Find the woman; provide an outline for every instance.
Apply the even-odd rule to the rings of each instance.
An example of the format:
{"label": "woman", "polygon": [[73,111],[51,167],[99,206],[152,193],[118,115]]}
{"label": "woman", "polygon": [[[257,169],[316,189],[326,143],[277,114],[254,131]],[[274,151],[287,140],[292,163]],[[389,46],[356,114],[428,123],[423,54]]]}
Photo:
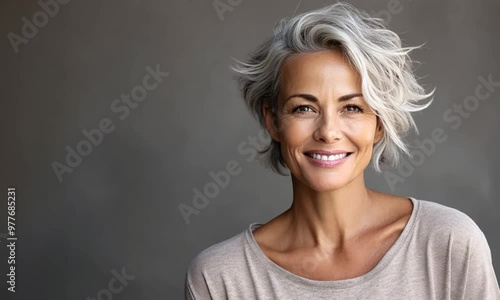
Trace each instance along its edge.
{"label": "woman", "polygon": [[186,299],[500,299],[500,291],[493,267],[490,249],[485,236],[472,219],[458,210],[428,201],[396,196],[374,191],[365,186],[364,171],[371,159],[375,169],[380,173],[380,165],[397,166],[400,151],[410,153],[402,138],[415,124],[410,113],[426,108],[432,102],[420,103],[434,92],[426,94],[413,75],[408,52],[417,47],[403,48],[397,35],[384,27],[381,19],[375,19],[345,3],[336,4],[279,22],[275,27],[274,36],[255,51],[247,62],[242,62],[232,69],[238,73],[243,96],[249,108],[273,139],[267,151],[270,165],[279,174],[284,166],[290,171],[293,188],[293,203],[289,209],[265,224],[253,223],[244,232],[204,250],[193,259],[186,276]]}

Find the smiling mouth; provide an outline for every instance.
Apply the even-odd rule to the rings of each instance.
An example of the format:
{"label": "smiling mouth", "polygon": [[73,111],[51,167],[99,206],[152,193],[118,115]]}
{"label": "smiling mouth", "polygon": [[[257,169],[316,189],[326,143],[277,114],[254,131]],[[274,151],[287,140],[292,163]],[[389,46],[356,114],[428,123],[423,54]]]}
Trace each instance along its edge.
{"label": "smiling mouth", "polygon": [[312,158],[324,161],[334,161],[339,160],[348,156],[352,154],[352,152],[345,152],[347,153],[343,153],[332,155],[324,155],[313,153],[306,153],[304,154]]}

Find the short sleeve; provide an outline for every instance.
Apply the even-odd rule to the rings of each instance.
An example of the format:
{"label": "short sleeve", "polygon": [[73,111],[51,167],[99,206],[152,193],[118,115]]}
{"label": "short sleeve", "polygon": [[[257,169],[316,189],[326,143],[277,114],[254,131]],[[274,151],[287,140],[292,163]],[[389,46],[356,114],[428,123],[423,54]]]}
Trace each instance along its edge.
{"label": "short sleeve", "polygon": [[185,300],[199,300],[212,299],[212,296],[208,287],[207,281],[205,274],[206,270],[204,270],[206,266],[203,262],[204,260],[202,255],[197,255],[191,262],[186,273],[185,280]]}
{"label": "short sleeve", "polygon": [[468,258],[468,265],[465,285],[464,290],[465,294],[464,299],[500,300],[500,290],[492,262],[491,251],[484,233],[479,229],[474,231],[473,235],[470,254]]}
{"label": "short sleeve", "polygon": [[188,274],[186,273],[184,285],[184,299],[187,300],[194,300],[196,299],[192,292],[191,287],[188,281]]}

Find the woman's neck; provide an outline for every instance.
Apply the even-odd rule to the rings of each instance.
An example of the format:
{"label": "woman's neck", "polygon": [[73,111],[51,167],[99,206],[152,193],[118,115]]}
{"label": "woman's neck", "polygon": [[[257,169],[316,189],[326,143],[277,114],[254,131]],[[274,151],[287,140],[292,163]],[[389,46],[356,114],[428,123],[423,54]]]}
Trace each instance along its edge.
{"label": "woman's neck", "polygon": [[366,189],[362,175],[339,190],[323,192],[314,191],[292,177],[294,199],[292,205],[284,214],[284,222],[295,247],[315,247],[329,249],[341,247],[344,242],[355,237],[360,233],[369,228],[375,219],[375,205],[376,192]]}

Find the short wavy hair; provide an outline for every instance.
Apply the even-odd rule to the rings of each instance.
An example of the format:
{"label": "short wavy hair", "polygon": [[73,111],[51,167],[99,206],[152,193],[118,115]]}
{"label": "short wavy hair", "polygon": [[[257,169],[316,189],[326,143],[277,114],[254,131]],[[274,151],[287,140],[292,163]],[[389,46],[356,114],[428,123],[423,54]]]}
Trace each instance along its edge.
{"label": "short wavy hair", "polygon": [[[381,172],[380,163],[397,168],[400,158],[400,150],[411,156],[404,138],[412,127],[419,133],[411,113],[422,110],[429,106],[433,99],[425,103],[418,103],[434,94],[435,88],[426,95],[424,88],[418,83],[413,71],[414,62],[409,58],[409,52],[422,46],[410,47],[402,47],[400,38],[396,33],[388,29],[383,19],[371,17],[365,12],[357,9],[348,3],[338,2],[334,4],[289,18],[282,19],[275,24],[273,37],[267,40],[250,53],[248,60],[244,62],[231,58],[237,62],[230,68],[235,72],[239,87],[247,107],[263,128],[266,128],[263,109],[266,104],[270,105],[277,125],[277,98],[281,73],[281,67],[286,59],[304,53],[328,50],[341,51],[361,77],[362,92],[367,103],[381,121],[384,131],[383,137],[374,145],[372,159],[373,167],[377,172]],[[272,140],[270,145],[259,153],[267,155],[267,162],[274,171],[285,176],[280,167],[287,167],[283,159],[279,142]]]}

